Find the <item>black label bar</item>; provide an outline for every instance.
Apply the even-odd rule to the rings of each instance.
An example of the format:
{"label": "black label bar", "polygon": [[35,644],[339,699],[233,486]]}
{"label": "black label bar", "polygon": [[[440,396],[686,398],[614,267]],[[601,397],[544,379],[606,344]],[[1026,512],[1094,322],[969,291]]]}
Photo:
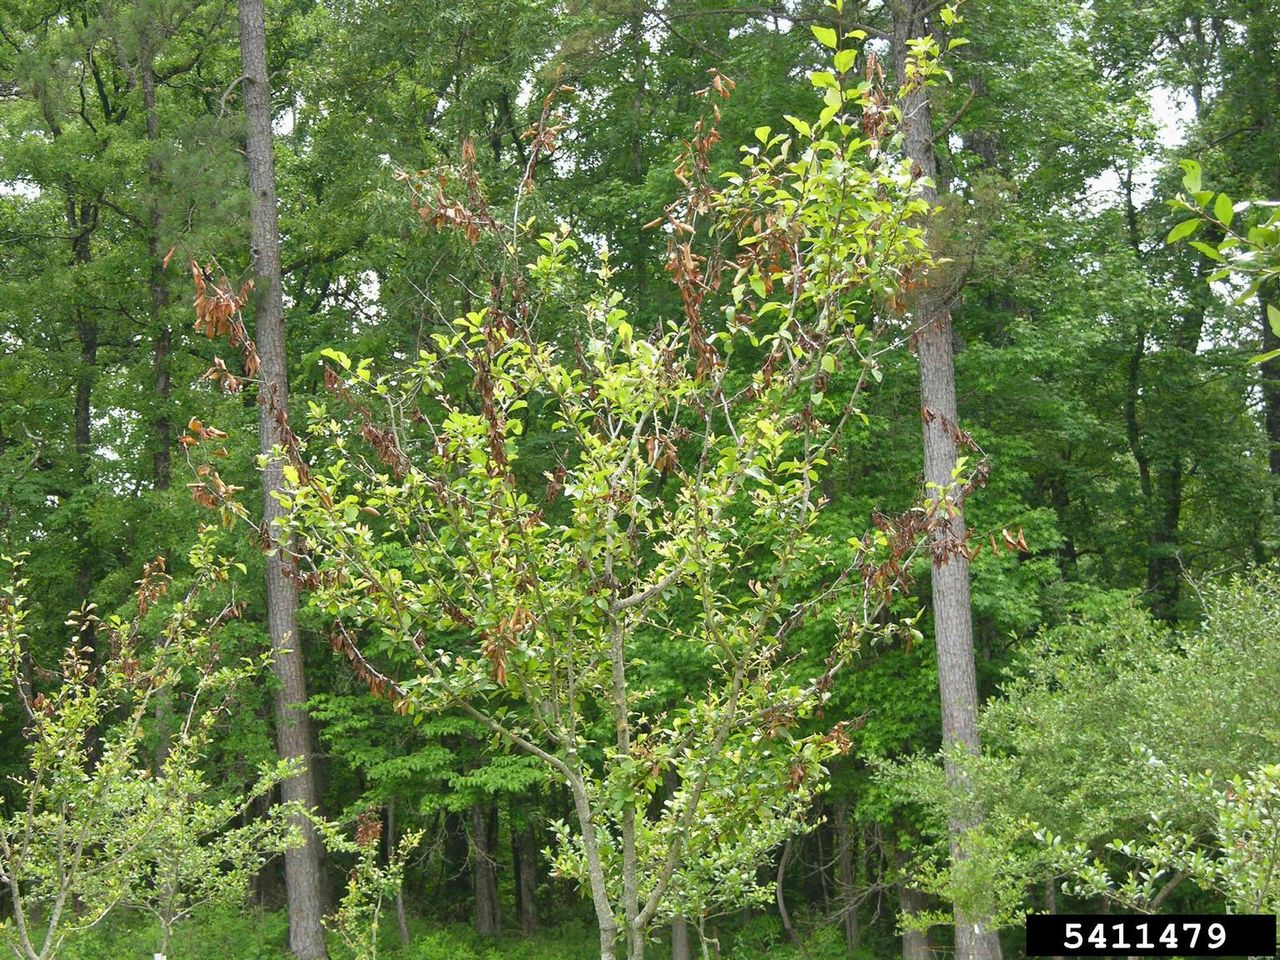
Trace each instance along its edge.
{"label": "black label bar", "polygon": [[1026,917],[1026,955],[1042,957],[1094,957],[1111,956],[1134,957],[1271,957],[1277,954],[1277,916],[1269,915],[1036,914]]}

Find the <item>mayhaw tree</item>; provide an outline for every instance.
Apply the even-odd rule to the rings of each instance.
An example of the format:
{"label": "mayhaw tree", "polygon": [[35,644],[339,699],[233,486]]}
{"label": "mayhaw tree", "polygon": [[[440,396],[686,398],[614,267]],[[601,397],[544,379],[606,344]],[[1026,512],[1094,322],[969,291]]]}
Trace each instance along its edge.
{"label": "mayhaw tree", "polygon": [[[898,112],[872,54],[854,75],[855,50],[838,49],[832,69],[810,75],[825,104],[813,122],[789,117],[786,134],[759,128],[739,167],[716,182],[709,157],[732,82],[716,73],[703,95],[709,104],[676,169],[685,191],[656,222],[669,237],[666,267],[679,291],[684,314],[645,334],[633,329],[603,249],[589,279],[568,227],[540,233],[519,213],[536,167],[555,147],[552,97],[535,129],[526,177],[504,215],[489,206],[467,155],[456,177],[407,176],[421,218],[498,252],[488,304],[454,322],[407,370],[386,376],[333,350],[327,380],[337,402],[360,422],[359,440],[321,404],[312,404],[308,441],[293,445],[282,504],[302,550],[294,559],[316,605],[335,618],[333,642],[370,686],[410,715],[455,708],[546,764],[570,789],[575,818],[559,827],[553,866],[581,883],[595,908],[602,958],[640,958],[656,922],[707,914],[763,895],[756,869],[782,841],[801,830],[825,760],[848,743],[840,726],[802,736],[800,722],[815,718],[853,641],[878,628],[887,591],[941,508],[921,505],[906,525],[851,539],[845,566],[818,525],[824,457],[859,415],[860,395],[879,375],[876,357],[906,335],[902,298],[929,264],[919,222],[928,209],[909,163],[892,150]],[[673,650],[693,664],[680,699],[664,703],[649,686],[648,662]],[[788,638],[812,621],[828,621],[825,667],[802,675]],[[913,83],[925,83],[941,69],[923,46]],[[412,670],[389,668],[407,651]]]}
{"label": "mayhaw tree", "polygon": [[[27,629],[26,583],[18,560],[0,556],[0,690],[14,693],[24,721],[25,768],[0,806],[0,879],[11,914],[0,927],[0,941],[20,960],[53,960],[68,938],[98,925],[110,912],[122,908],[143,911],[158,922],[160,957],[165,956],[175,926],[201,906],[243,899],[249,882],[268,859],[302,841],[288,819],[294,808],[283,805],[269,817],[243,822],[250,807],[294,772],[286,761],[260,771],[248,790],[215,787],[206,779],[204,757],[222,719],[234,708],[237,689],[267,670],[266,658],[225,663],[217,645],[220,626],[240,614],[241,604],[219,596],[237,564],[215,552],[213,529],[205,529],[190,555],[194,570],[186,590],[172,601],[164,599],[172,581],[161,558],[147,565],[138,584],[133,615],[98,617],[90,606],[67,621],[74,630],[58,663],[42,666],[32,652]],[[168,706],[169,731],[157,731],[150,719],[160,699]],[[101,656],[91,658],[84,639],[90,627],[101,642]],[[167,738],[167,750],[159,761],[152,749],[156,733]]]}

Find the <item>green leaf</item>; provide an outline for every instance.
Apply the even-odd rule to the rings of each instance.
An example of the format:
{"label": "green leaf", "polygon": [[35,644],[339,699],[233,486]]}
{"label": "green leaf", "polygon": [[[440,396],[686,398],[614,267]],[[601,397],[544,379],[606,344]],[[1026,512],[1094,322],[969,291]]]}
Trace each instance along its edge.
{"label": "green leaf", "polygon": [[1198,229],[1202,221],[1196,217],[1182,222],[1176,225],[1169,233],[1166,239],[1166,243],[1171,244],[1175,243],[1189,236]]}
{"label": "green leaf", "polygon": [[807,137],[811,136],[811,128],[808,122],[792,115],[784,115],[784,119],[794,127],[798,132]]}
{"label": "green leaf", "polygon": [[834,64],[836,71],[842,73],[848,71],[853,65],[856,59],[857,51],[851,48],[838,51],[834,58]]}
{"label": "green leaf", "polygon": [[769,137],[771,129],[768,125],[757,127],[754,131],[755,137],[762,143],[766,143]]}
{"label": "green leaf", "polygon": [[1201,191],[1201,166],[1195,160],[1181,160],[1179,163],[1184,172],[1184,176],[1182,180],[1183,185],[1189,193],[1195,194]]}
{"label": "green leaf", "polygon": [[765,297],[767,293],[763,278],[758,274],[753,274],[749,279],[750,284],[754,292],[760,297]]}
{"label": "green leaf", "polygon": [[1209,258],[1218,262],[1226,262],[1226,258],[1213,246],[1199,241],[1190,241],[1189,245],[1202,253]]}
{"label": "green leaf", "polygon": [[1280,338],[1280,309],[1271,304],[1267,304],[1266,309],[1268,320],[1273,333]]}
{"label": "green leaf", "polygon": [[351,366],[351,359],[344,353],[335,349],[326,347],[321,352],[321,356],[334,361],[340,365],[345,370],[349,370]]}
{"label": "green leaf", "polygon": [[940,16],[945,25],[949,27],[955,24],[956,18],[956,13],[954,8],[949,6],[944,6],[940,12]]}
{"label": "green leaf", "polygon": [[834,50],[837,46],[837,35],[835,30],[830,28],[813,25],[811,31],[818,41],[829,48]]}
{"label": "green leaf", "polygon": [[1257,364],[1266,363],[1280,356],[1280,349],[1253,356],[1250,359],[1250,363]]}
{"label": "green leaf", "polygon": [[1230,227],[1234,214],[1233,203],[1226,193],[1219,193],[1214,205],[1214,213],[1217,219],[1222,222],[1225,226]]}

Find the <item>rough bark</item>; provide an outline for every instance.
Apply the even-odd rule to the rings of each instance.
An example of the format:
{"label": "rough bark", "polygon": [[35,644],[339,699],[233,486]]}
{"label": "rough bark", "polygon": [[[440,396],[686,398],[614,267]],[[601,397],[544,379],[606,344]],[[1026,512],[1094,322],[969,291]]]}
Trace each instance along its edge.
{"label": "rough bark", "polygon": [[[260,361],[259,427],[260,451],[267,457],[263,477],[263,520],[270,547],[265,566],[267,625],[277,683],[274,700],[277,747],[280,758],[300,760],[304,769],[281,785],[282,800],[313,809],[317,801],[312,768],[312,739],[310,719],[304,709],[307,697],[303,658],[297,630],[298,588],[286,570],[291,545],[280,542],[276,522],[284,513],[275,495],[283,486],[283,461],[271,452],[286,443],[288,390],[280,247],[273,147],[271,94],[266,59],[265,19],[262,0],[239,0],[238,19],[246,126],[246,153],[250,194],[250,240],[255,289],[254,303],[255,339]],[[324,935],[320,840],[307,818],[300,815],[295,820],[306,841],[284,855],[290,950],[301,960],[316,960],[327,957]]]}
{"label": "rough bark", "polygon": [[[943,743],[948,782],[959,799],[948,825],[952,862],[958,864],[965,860],[964,834],[978,822],[976,809],[969,796],[971,789],[953,757],[956,750],[978,753],[980,747],[977,726],[977,690],[970,595],[969,560],[963,548],[966,534],[963,504],[952,482],[959,448],[952,331],[950,278],[944,274],[921,291],[913,306],[917,325],[914,336],[920,371],[924,474],[928,497],[947,496],[950,501],[931,532],[931,585],[940,692]],[[922,177],[934,182],[938,173],[933,141],[931,106],[927,88],[917,87],[902,100],[904,149]],[[899,0],[893,4],[893,53],[898,78],[904,77],[910,38],[928,34],[927,11],[935,5],[912,0]],[[999,960],[1001,953],[998,937],[987,929],[985,918],[971,916],[957,908],[955,928],[957,960]],[[926,185],[921,194],[931,205],[937,201],[936,189]]]}
{"label": "rough bark", "polygon": [[491,833],[491,810],[486,804],[478,802],[471,805],[471,833],[475,911],[474,920],[476,933],[483,937],[497,936],[501,931],[501,921],[497,885],[497,872]]}

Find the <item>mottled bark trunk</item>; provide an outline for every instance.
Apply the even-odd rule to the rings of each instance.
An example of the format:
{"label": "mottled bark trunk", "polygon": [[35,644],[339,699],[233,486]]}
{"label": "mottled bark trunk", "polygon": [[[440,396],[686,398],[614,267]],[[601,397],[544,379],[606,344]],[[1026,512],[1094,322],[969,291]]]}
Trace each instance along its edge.
{"label": "mottled bark trunk", "polygon": [[[920,371],[924,474],[927,498],[947,497],[950,503],[941,506],[931,535],[931,583],[946,775],[957,801],[948,825],[952,862],[958,866],[965,859],[964,834],[980,821],[971,787],[953,756],[957,750],[976,754],[980,749],[977,725],[977,690],[970,597],[969,563],[965,547],[966,530],[963,506],[953,481],[959,445],[950,299],[945,271],[919,294],[914,304],[916,327],[914,336]],[[902,98],[904,150],[923,178],[936,179],[937,169],[933,140],[931,107],[927,88],[918,87]],[[957,960],[1000,960],[1000,940],[988,930],[986,918],[972,916],[957,907],[955,929]],[[904,78],[909,39],[929,33],[926,11],[934,5],[915,0],[897,0],[893,4],[893,53],[899,79]],[[935,188],[926,185],[921,195],[932,204],[937,200]]]}
{"label": "mottled bark trunk", "polygon": [[[303,658],[297,626],[298,589],[288,570],[291,544],[282,542],[276,524],[284,513],[274,494],[283,488],[283,461],[271,451],[286,443],[288,384],[278,217],[273,146],[271,93],[266,62],[265,20],[262,0],[239,0],[238,19],[246,124],[246,153],[250,194],[250,244],[255,285],[254,298],[255,339],[260,363],[259,423],[260,449],[267,459],[263,474],[264,527],[270,540],[265,570],[267,625],[277,682],[274,698],[277,748],[281,758],[301,761],[303,770],[280,785],[283,800],[315,808],[317,799],[313,778],[311,724],[304,707],[307,697]],[[327,956],[323,925],[322,869],[320,839],[305,816],[294,819],[305,843],[285,853],[285,868],[290,950],[301,960],[318,960]]]}
{"label": "mottled bark trunk", "polygon": [[487,805],[477,802],[471,806],[471,838],[473,863],[474,923],[477,934],[484,937],[497,936],[501,930],[501,923],[497,884],[497,872],[491,830],[491,811]]}

